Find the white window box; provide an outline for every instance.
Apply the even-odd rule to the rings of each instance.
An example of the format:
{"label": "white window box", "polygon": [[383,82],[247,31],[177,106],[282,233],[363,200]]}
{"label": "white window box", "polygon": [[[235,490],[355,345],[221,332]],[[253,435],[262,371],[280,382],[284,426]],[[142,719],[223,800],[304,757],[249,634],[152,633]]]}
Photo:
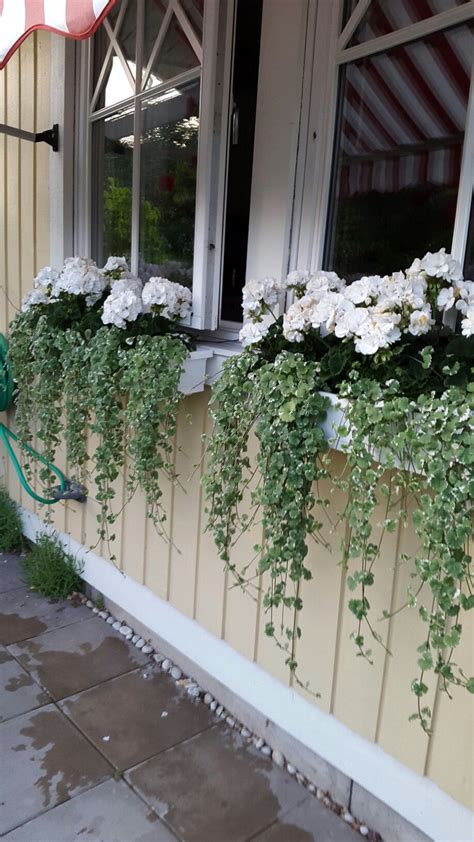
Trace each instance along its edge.
{"label": "white window box", "polygon": [[179,385],[180,391],[185,395],[193,394],[198,392],[202,392],[206,383],[207,375],[207,366],[213,355],[212,349],[205,347],[200,347],[196,350],[191,352],[187,360],[185,361]]}

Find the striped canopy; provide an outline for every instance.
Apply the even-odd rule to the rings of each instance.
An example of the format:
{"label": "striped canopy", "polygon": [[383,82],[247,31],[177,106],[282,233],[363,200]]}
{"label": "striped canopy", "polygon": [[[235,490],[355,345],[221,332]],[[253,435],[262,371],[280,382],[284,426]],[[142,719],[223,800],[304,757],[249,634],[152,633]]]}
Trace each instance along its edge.
{"label": "striped canopy", "polygon": [[43,29],[77,39],[83,39],[92,35],[117,0],[0,0],[0,71],[4,67],[14,52],[28,35],[36,29]]}

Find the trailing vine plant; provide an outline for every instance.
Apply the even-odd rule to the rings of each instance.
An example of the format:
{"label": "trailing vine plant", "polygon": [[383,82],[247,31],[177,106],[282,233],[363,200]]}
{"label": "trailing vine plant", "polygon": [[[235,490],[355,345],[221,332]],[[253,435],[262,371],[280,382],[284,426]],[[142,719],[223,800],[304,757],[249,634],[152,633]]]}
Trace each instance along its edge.
{"label": "trailing vine plant", "polygon": [[[266,615],[265,631],[285,653],[285,662],[299,683],[298,640],[304,630],[304,582],[314,574],[307,557],[310,540],[328,548],[331,529],[340,534],[340,552],[334,559],[345,569],[355,627],[352,636],[358,655],[372,661],[371,639],[385,646],[381,623],[403,608],[417,610],[427,630],[417,644],[418,673],[410,686],[418,701],[414,718],[429,732],[432,709],[426,700],[430,671],[448,694],[455,684],[474,693],[474,678],[465,675],[455,656],[462,632],[462,613],[474,608],[474,591],[468,544],[472,531],[474,440],[473,433],[474,283],[463,280],[459,264],[443,250],[416,260],[408,270],[384,277],[372,276],[347,284],[333,272],[292,272],[283,283],[271,278],[251,282],[244,288],[243,306],[246,323],[241,333],[244,353],[228,361],[213,394],[214,429],[208,441],[209,463],[204,481],[208,503],[208,520],[220,555],[235,584],[255,597],[259,590]],[[372,617],[371,602],[378,567],[384,559],[384,537],[412,523],[420,545],[412,558],[400,554],[397,565],[410,563],[414,568],[404,604],[384,611],[383,617]],[[238,568],[233,549],[242,534],[258,524],[255,556]],[[331,526],[328,500],[319,492],[323,478],[339,489],[345,502]],[[338,474],[328,452],[329,445],[347,453],[343,468]],[[276,312],[283,293],[293,294],[293,301],[283,318]],[[339,417],[328,435],[330,392]],[[254,434],[259,442],[255,465],[249,456],[249,439]],[[448,311],[459,316],[461,325],[444,326],[443,315]]]}
{"label": "trailing vine plant", "polygon": [[[79,482],[96,489],[95,497],[100,507],[98,518],[99,539],[113,540],[115,481],[128,461],[128,494],[132,496],[139,485],[144,490],[147,511],[161,535],[166,536],[166,513],[161,503],[163,476],[174,482],[172,451],[180,393],[179,382],[184,362],[192,346],[189,337],[177,329],[177,321],[189,312],[191,300],[190,290],[163,278],[150,278],[145,284],[131,275],[124,259],[111,257],[102,270],[83,258],[68,258],[60,273],[48,266],[36,277],[33,291],[23,300],[22,309],[10,325],[10,357],[16,381],[16,425],[20,443],[27,446],[36,434],[42,453],[51,463],[64,436],[69,473]],[[46,466],[40,472],[41,483],[50,485],[54,477]],[[23,458],[28,466],[28,452],[23,448]]]}

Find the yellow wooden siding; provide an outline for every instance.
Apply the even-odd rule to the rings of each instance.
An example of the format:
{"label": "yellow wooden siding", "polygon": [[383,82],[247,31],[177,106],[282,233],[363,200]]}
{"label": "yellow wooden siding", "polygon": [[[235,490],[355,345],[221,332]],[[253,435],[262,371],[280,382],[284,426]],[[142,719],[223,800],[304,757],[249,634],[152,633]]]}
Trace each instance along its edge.
{"label": "yellow wooden siding", "polygon": [[[416,610],[409,609],[390,620],[376,623],[393,655],[373,643],[374,666],[356,657],[355,647],[349,637],[355,623],[348,611],[344,572],[338,564],[339,528],[328,533],[331,550],[312,543],[308,555],[314,578],[304,586],[303,636],[297,647],[301,679],[310,681],[310,691],[301,690],[307,698],[421,774],[426,774],[456,799],[468,805],[472,796],[472,709],[467,692],[454,692],[454,701],[439,693],[430,695],[435,709],[435,734],[430,741],[408,717],[415,707],[409,684],[417,672],[415,647],[423,638]],[[183,487],[165,482],[163,503],[169,514],[170,545],[158,537],[152,523],[146,520],[143,497],[139,492],[128,504],[116,524],[117,541],[112,549],[122,570],[182,611],[283,681],[289,682],[283,659],[263,633],[265,617],[259,595],[253,600],[231,584],[215,551],[211,535],[205,531],[205,506],[200,481],[206,463],[201,434],[210,428],[207,391],[185,398],[181,403],[174,459]],[[48,261],[48,164],[51,153],[47,147],[36,147],[0,136],[0,281],[1,287],[0,328],[4,331],[23,293],[31,287],[33,273]],[[40,34],[29,39],[0,75],[0,121],[30,129],[47,128],[49,110],[48,35]],[[378,620],[384,607],[397,607],[403,600],[410,577],[410,565],[397,565],[397,552],[413,552],[418,544],[411,528],[402,527],[385,541],[383,556],[377,564],[376,584],[370,595],[374,620]],[[96,544],[96,517],[99,509],[91,487],[88,504],[62,503],[54,510],[54,523],[88,546]],[[234,555],[238,564],[250,560],[262,527],[257,524],[237,542]],[[33,502],[20,493],[14,472],[7,470],[2,453],[2,470],[12,496],[33,510]],[[327,486],[320,489],[321,496],[332,496],[328,516],[334,520],[343,502],[339,493]],[[466,621],[459,661],[468,667],[473,641]],[[127,497],[125,469],[117,482],[117,512]],[[110,550],[104,542],[98,548],[106,558]],[[65,453],[59,453],[58,463],[65,467]],[[251,441],[250,454],[255,454],[256,440]],[[336,464],[344,457],[334,453]]]}

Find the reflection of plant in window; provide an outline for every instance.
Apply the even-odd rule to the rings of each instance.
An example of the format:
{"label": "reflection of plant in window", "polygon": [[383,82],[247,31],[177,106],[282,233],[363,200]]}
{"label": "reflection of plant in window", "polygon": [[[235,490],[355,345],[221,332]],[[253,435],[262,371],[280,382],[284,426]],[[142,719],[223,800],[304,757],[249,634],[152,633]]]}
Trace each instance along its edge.
{"label": "reflection of plant in window", "polygon": [[[129,257],[130,253],[130,247],[132,203],[132,189],[125,186],[120,186],[116,178],[109,177],[103,196],[105,237],[108,251],[115,254],[124,254]],[[166,259],[166,245],[160,233],[160,211],[155,205],[146,200],[142,200],[140,210],[141,222],[153,260],[161,261]]]}
{"label": "reflection of plant in window", "polygon": [[153,244],[146,229],[142,228],[142,251],[145,261],[155,261],[159,259],[187,261],[192,264],[193,250],[195,210],[198,130],[198,121],[196,116],[150,130],[144,137],[142,148],[142,163],[143,171],[146,175],[146,199],[158,210],[160,221],[160,233],[164,243],[165,253],[158,259],[153,252]]}
{"label": "reflection of plant in window", "polygon": [[456,202],[456,191],[431,185],[421,187],[407,187],[396,193],[372,191],[358,194],[340,200],[338,208],[334,252],[331,268],[350,279],[362,273],[370,274],[390,272],[394,265],[408,265],[420,251],[435,251],[451,239],[452,223]]}

